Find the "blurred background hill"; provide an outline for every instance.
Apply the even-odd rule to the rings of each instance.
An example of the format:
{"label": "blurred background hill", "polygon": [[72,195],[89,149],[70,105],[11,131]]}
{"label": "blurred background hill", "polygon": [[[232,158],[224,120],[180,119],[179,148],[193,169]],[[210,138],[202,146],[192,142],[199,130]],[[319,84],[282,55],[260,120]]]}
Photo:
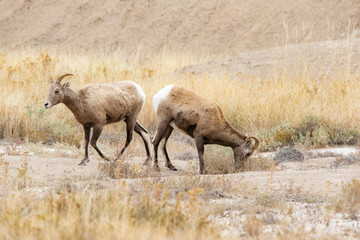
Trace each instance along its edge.
{"label": "blurred background hill", "polygon": [[15,0],[11,1],[0,0],[0,49],[16,49],[20,47],[31,47],[46,48],[55,47],[60,50],[81,52],[96,51],[114,52],[119,51],[129,56],[137,54],[147,56],[169,49],[176,53],[186,53],[214,58],[231,56],[246,52],[257,51],[292,44],[299,44],[318,41],[332,41],[346,38],[349,33],[355,38],[360,38],[360,1],[356,0],[341,1],[337,0],[297,0],[293,1],[281,0],[272,1],[264,0],[217,0],[197,1],[191,0],[179,1],[157,0],[124,0],[120,1],[106,0],[83,0],[75,1],[65,0],[61,1],[51,0]]}

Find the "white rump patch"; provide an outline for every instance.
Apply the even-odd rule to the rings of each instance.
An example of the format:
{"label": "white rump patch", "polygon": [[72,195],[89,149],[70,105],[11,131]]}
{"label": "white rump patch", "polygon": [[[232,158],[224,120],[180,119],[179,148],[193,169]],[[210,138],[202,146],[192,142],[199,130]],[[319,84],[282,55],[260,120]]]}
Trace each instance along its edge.
{"label": "white rump patch", "polygon": [[163,100],[167,97],[174,86],[175,85],[168,85],[157,92],[153,97],[153,106],[155,110],[156,113],[158,108],[158,107]]}
{"label": "white rump patch", "polygon": [[146,96],[146,95],[140,85],[134,82],[131,83],[134,84],[135,88],[136,86],[137,91],[142,98],[143,100],[143,105],[145,104]]}

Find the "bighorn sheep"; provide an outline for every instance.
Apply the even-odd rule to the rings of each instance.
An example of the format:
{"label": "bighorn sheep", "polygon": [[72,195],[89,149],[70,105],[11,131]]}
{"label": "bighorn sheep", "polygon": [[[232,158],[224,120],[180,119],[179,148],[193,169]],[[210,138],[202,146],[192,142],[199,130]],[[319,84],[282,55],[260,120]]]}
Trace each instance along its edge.
{"label": "bighorn sheep", "polygon": [[245,158],[249,157],[258,146],[259,142],[257,138],[246,136],[235,129],[227,122],[219,106],[215,103],[203,98],[189,90],[173,85],[169,85],[162,89],[153,96],[153,104],[157,117],[157,131],[153,139],[155,157],[154,158],[154,168],[159,170],[158,161],[158,147],[161,140],[165,140],[163,149],[166,159],[166,167],[172,170],[177,170],[172,164],[169,158],[166,148],[166,144],[175,126],[190,136],[194,138],[198,153],[199,163],[199,174],[205,174],[204,163],[204,144],[217,144],[232,147],[234,154],[234,162],[235,168],[240,168],[243,164]]}
{"label": "bighorn sheep", "polygon": [[101,157],[108,161],[112,160],[103,154],[103,152],[97,147],[96,143],[103,129],[104,125],[124,120],[126,124],[127,137],[125,145],[119,154],[116,159],[120,158],[132,140],[133,131],[140,135],[144,142],[147,155],[146,164],[151,158],[149,147],[150,143],[148,132],[137,120],[138,115],[144,104],[146,96],[141,87],[136,83],[129,81],[125,81],[107,84],[91,84],[86,86],[79,90],[74,90],[70,88],[70,81],[61,85],[61,80],[67,76],[72,76],[72,74],[64,74],[58,78],[55,83],[51,77],[51,83],[48,90],[48,95],[45,102],[45,108],[50,108],[60,103],[64,103],[74,115],[76,119],[83,127],[85,135],[85,155],[79,165],[84,165],[89,161],[88,150],[91,128],[93,128],[91,141],[91,145],[98,153]]}

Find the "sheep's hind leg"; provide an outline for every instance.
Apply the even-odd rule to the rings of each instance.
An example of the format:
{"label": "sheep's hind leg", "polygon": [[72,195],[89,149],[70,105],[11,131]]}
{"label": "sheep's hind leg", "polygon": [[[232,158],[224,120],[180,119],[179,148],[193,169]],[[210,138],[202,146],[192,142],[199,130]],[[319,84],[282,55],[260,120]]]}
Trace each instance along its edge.
{"label": "sheep's hind leg", "polygon": [[122,159],[121,158],[122,156],[132,140],[133,136],[133,132],[136,124],[136,119],[130,118],[128,118],[125,120],[126,124],[126,129],[127,133],[126,142],[123,148],[116,158],[116,160]]}
{"label": "sheep's hind leg", "polygon": [[93,132],[91,140],[91,145],[98,153],[102,158],[108,161],[111,161],[111,159],[103,154],[103,152],[97,147],[96,143],[98,139],[101,134],[103,127],[103,125],[100,125],[98,124],[93,127]]}
{"label": "sheep's hind leg", "polygon": [[170,170],[177,171],[177,170],[173,165],[171,162],[167,152],[166,145],[169,138],[173,130],[173,127],[169,126],[168,127],[165,132],[164,137],[163,137],[165,140],[163,147],[163,151],[166,158],[166,162],[165,166],[169,168]]}
{"label": "sheep's hind leg", "polygon": [[84,159],[82,159],[80,163],[78,164],[82,166],[86,165],[87,162],[89,162],[88,149],[89,142],[91,129],[92,128],[83,126],[84,131],[85,135],[85,154]]}
{"label": "sheep's hind leg", "polygon": [[154,164],[153,168],[157,171],[160,171],[160,169],[158,165],[158,147],[161,141],[164,137],[167,129],[170,123],[170,121],[164,121],[158,120],[158,124],[157,131],[153,139],[154,151]]}
{"label": "sheep's hind leg", "polygon": [[143,140],[145,147],[147,155],[147,157],[145,161],[144,165],[148,165],[149,164],[151,160],[150,148],[150,140],[148,131],[138,122],[137,121],[134,130]]}

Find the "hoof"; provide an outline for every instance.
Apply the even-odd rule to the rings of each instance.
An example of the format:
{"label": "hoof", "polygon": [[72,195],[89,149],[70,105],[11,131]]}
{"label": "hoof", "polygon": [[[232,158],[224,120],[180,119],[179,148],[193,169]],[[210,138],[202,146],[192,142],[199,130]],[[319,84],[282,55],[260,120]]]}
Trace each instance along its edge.
{"label": "hoof", "polygon": [[173,171],[178,171],[178,169],[172,165],[168,165],[170,166],[165,166],[168,168]]}
{"label": "hoof", "polygon": [[178,169],[173,166],[171,167],[167,167],[171,170],[174,171],[178,171]]}
{"label": "hoof", "polygon": [[207,174],[207,171],[205,170],[199,170],[199,174],[202,175]]}
{"label": "hoof", "polygon": [[141,165],[144,167],[149,167],[150,165],[150,163],[146,162],[145,162]]}
{"label": "hoof", "polygon": [[153,168],[155,171],[160,172],[160,170],[159,166],[154,165]]}
{"label": "hoof", "polygon": [[143,166],[150,166],[151,164],[151,162],[149,161],[145,161],[143,164]]}
{"label": "hoof", "polygon": [[84,160],[83,158],[79,164],[79,166],[86,166],[86,163],[90,162],[90,159],[88,158],[84,158]]}
{"label": "hoof", "polygon": [[143,166],[150,166],[151,162],[151,158],[148,158],[144,161]]}

